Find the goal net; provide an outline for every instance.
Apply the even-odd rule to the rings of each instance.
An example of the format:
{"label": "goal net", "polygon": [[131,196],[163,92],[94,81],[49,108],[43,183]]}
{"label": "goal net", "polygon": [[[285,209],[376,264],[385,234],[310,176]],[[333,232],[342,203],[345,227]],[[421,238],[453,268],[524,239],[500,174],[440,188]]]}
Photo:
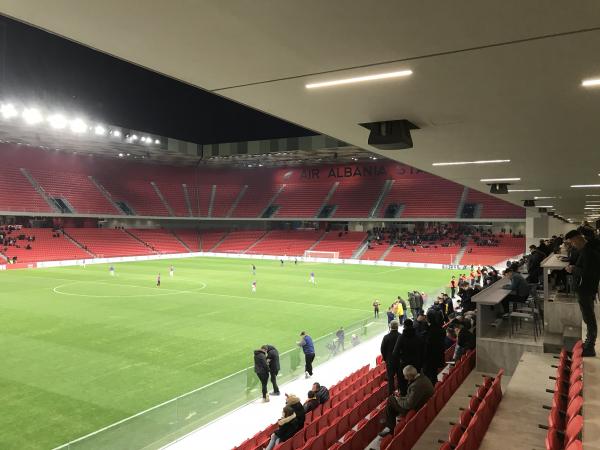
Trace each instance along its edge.
{"label": "goal net", "polygon": [[306,250],[304,253],[304,257],[311,258],[322,258],[335,259],[339,258],[339,252],[331,251],[316,251]]}

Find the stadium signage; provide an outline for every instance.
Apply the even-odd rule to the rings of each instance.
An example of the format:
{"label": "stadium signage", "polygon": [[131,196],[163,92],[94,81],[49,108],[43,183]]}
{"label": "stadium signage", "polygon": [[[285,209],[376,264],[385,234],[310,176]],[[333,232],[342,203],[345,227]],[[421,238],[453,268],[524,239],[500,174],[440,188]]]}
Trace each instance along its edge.
{"label": "stadium signage", "polygon": [[[343,166],[330,168],[327,173],[327,178],[343,178],[356,177],[373,176],[388,175],[385,166],[381,165],[368,165],[366,166]],[[301,178],[306,179],[319,179],[321,176],[321,169],[317,168],[307,168],[302,170],[301,174]]]}

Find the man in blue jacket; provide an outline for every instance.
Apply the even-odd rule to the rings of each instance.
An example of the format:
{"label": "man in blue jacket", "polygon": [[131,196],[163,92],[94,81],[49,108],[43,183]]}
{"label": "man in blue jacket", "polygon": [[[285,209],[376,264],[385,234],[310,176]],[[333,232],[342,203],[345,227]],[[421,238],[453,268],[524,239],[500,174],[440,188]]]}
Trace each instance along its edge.
{"label": "man in blue jacket", "polygon": [[314,344],[312,338],[304,330],[300,334],[301,340],[296,344],[301,347],[305,357],[305,377],[308,378],[313,375],[312,363],[315,359],[315,355]]}

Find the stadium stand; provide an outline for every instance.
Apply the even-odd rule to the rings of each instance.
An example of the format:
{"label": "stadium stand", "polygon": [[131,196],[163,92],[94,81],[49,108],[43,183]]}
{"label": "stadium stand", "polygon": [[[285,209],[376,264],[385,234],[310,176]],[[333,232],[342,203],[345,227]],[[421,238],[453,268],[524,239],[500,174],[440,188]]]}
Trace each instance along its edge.
{"label": "stadium stand", "polygon": [[0,210],[7,211],[22,211],[45,212],[51,212],[53,211],[18,168],[7,167],[3,167],[0,171]]}
{"label": "stadium stand", "polygon": [[154,253],[152,249],[139,241],[122,229],[106,229],[84,228],[65,228],[65,233],[70,236],[90,251],[101,257],[125,256],[146,255]]}
{"label": "stadium stand", "polygon": [[333,184],[332,182],[311,183],[309,190],[305,184],[287,184],[285,188],[277,198],[276,203],[279,207],[275,215],[279,217],[315,217],[317,214]]}
{"label": "stadium stand", "polygon": [[191,215],[191,210],[189,210],[185,200],[183,185],[180,183],[177,184],[168,182],[158,182],[156,183],[162,194],[165,200],[169,205],[173,211],[175,216],[186,217]]}
{"label": "stadium stand", "polygon": [[267,233],[263,230],[255,231],[257,230],[232,231],[210,251],[224,253],[243,253],[259,240],[259,239]]}
{"label": "stadium stand", "polygon": [[281,230],[274,230],[267,233],[262,240],[254,245],[251,250],[246,252],[250,254],[282,255],[293,256],[301,256],[315,244],[319,238],[323,236],[323,233],[315,230],[299,230],[295,231]]}
{"label": "stadium stand", "polygon": [[[2,247],[2,254],[9,258],[17,257],[17,262],[22,263],[28,263],[42,261],[85,259],[93,257],[89,253],[79,247],[61,233],[48,228],[24,228],[14,232],[7,236],[16,238],[17,236],[22,235],[35,237],[35,241],[17,240],[17,246],[6,246]],[[27,245],[30,245],[31,249],[26,249]]]}
{"label": "stadium stand", "polygon": [[371,182],[365,182],[363,178],[350,178],[340,182],[340,184],[328,202],[329,205],[335,205],[335,210],[332,217],[368,217],[382,191],[385,180],[371,180]]}
{"label": "stadium stand", "polygon": [[339,258],[351,258],[353,254],[366,239],[366,234],[363,232],[351,232],[329,231],[311,250],[316,251],[328,251],[339,252]]}
{"label": "stadium stand", "polygon": [[375,261],[379,260],[383,257],[385,253],[390,247],[389,243],[378,244],[378,243],[371,244],[371,248],[367,248],[363,254],[361,255],[360,259],[365,260],[371,260]]}
{"label": "stadium stand", "polygon": [[247,190],[234,210],[232,215],[233,217],[252,218],[260,217],[277,193],[281,189],[283,185],[249,185]]}
{"label": "stadium stand", "polygon": [[170,232],[163,229],[129,229],[129,232],[159,253],[165,253],[169,254],[178,253],[185,253],[189,250]]}
{"label": "stadium stand", "polygon": [[502,218],[506,217],[521,218],[525,218],[525,209],[507,202],[499,201],[493,197],[484,193],[470,189],[469,188],[466,203],[471,203],[480,205],[480,212],[479,217],[484,218]]}
{"label": "stadium stand", "polygon": [[211,214],[211,217],[227,217],[227,215],[241,191],[241,185],[216,185],[215,197]]}
{"label": "stadium stand", "polygon": [[115,178],[106,176],[97,178],[101,185],[109,192],[114,202],[125,202],[130,209],[134,212],[134,215],[155,216],[169,216],[169,213],[156,193],[149,181],[143,180],[137,180],[130,178]]}
{"label": "stadium stand", "polygon": [[[386,261],[394,261],[417,262],[426,263],[453,264],[454,259],[461,247],[446,240],[439,240],[441,241],[427,242],[426,247],[420,246],[410,246],[404,247],[394,246],[385,258]],[[444,244],[451,244],[448,246],[441,246]]]}
{"label": "stadium stand", "polygon": [[466,246],[466,251],[460,260],[460,264],[469,265],[473,264],[482,265],[492,265],[505,260],[514,259],[524,253],[525,245],[525,238],[521,236],[512,236],[507,235],[496,237],[498,241],[497,246],[481,245],[477,245],[471,237]]}

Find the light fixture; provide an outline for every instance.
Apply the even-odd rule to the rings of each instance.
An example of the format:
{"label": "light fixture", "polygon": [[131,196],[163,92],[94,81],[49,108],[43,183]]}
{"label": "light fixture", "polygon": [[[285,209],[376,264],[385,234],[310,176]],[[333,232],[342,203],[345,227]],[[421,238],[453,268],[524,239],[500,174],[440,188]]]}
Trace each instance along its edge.
{"label": "light fixture", "polygon": [[51,127],[55,129],[61,129],[65,128],[67,124],[67,120],[63,115],[59,114],[54,114],[50,116],[49,116],[47,120]]}
{"label": "light fixture", "polygon": [[511,161],[507,159],[508,160],[480,160],[476,161],[454,162],[448,162],[432,163],[432,166],[444,166],[467,165],[484,164],[503,163],[507,163]]}
{"label": "light fixture", "polygon": [[554,208],[554,206],[552,205],[538,205],[538,208]]}
{"label": "light fixture", "polygon": [[596,207],[584,207],[584,210],[600,210],[600,206]]}
{"label": "light fixture", "polygon": [[96,125],[96,127],[94,129],[94,133],[97,135],[105,135],[106,133],[106,129],[101,125]]}
{"label": "light fixture", "polygon": [[600,197],[600,194],[585,194],[586,197]]}
{"label": "light fixture", "polygon": [[509,193],[516,192],[539,192],[542,190],[540,189],[509,189],[508,191]]}
{"label": "light fixture", "polygon": [[138,136],[134,134],[131,136],[131,140],[136,141],[138,138]]}
{"label": "light fixture", "polygon": [[144,136],[140,138],[141,143],[142,142],[146,142],[146,137]]}
{"label": "light fixture", "polygon": [[118,155],[119,157],[123,157],[125,155],[123,153],[119,153]]}
{"label": "light fixture", "polygon": [[481,182],[503,182],[520,181],[521,179],[522,178],[518,178],[514,177],[516,178],[492,178],[480,179]]}
{"label": "light fixture", "polygon": [[370,81],[393,78],[410,76],[413,73],[412,70],[404,70],[400,71],[397,71],[364,76],[341,79],[329,81],[313,83],[306,84],[305,88],[309,89],[334,86],[361,82]]}
{"label": "light fixture", "polygon": [[2,115],[4,119],[9,119],[14,117],[18,115],[18,112],[14,105],[10,103],[6,103],[1,105],[0,106],[0,112]]}
{"label": "light fixture", "polygon": [[569,187],[574,188],[595,188],[600,187],[600,184],[590,184],[588,185],[572,185]]}
{"label": "light fixture", "polygon": [[153,142],[158,145],[159,143],[160,145],[160,140],[158,139],[157,139]]}
{"label": "light fixture", "polygon": [[552,196],[534,196],[535,201],[536,200],[547,199],[555,199],[560,198],[562,197]]}
{"label": "light fixture", "polygon": [[142,141],[147,143],[150,144],[152,143],[152,138],[148,137],[144,137],[143,136]]}
{"label": "light fixture", "polygon": [[70,123],[70,128],[72,132],[77,133],[81,133],[85,132],[88,128],[87,124],[82,120],[82,119],[78,118],[73,120]]}
{"label": "light fixture", "polygon": [[39,110],[35,108],[27,108],[23,111],[22,116],[23,118],[27,124],[32,125],[36,124],[42,121],[44,119],[43,118]]}
{"label": "light fixture", "polygon": [[597,79],[587,79],[582,81],[581,85],[584,87],[591,87],[600,86],[600,78],[595,78]]}
{"label": "light fixture", "polygon": [[114,137],[121,137],[122,134],[121,131],[117,130],[114,130],[111,132]]}

